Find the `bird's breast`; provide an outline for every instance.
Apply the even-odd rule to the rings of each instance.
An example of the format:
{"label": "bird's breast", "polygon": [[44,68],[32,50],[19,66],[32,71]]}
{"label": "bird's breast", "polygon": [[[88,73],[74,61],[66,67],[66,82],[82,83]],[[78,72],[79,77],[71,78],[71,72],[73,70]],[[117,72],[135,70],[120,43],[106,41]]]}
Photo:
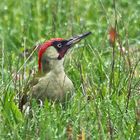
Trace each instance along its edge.
{"label": "bird's breast", "polygon": [[57,75],[56,75],[53,73],[49,73],[48,75],[43,78],[39,80],[39,83],[33,87],[32,92],[32,96],[37,99],[39,99],[43,101],[47,100],[46,99],[54,101],[58,101],[63,102],[68,99],[70,98],[73,93],[73,91],[74,87],[72,82],[67,76],[65,73]]}

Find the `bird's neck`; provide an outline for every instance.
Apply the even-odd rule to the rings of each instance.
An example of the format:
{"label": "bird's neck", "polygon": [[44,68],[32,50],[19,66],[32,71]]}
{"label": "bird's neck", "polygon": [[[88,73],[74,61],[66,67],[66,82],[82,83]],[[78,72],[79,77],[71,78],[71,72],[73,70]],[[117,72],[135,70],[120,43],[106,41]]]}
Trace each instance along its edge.
{"label": "bird's neck", "polygon": [[57,63],[51,62],[49,61],[48,65],[43,65],[42,69],[43,67],[42,71],[42,75],[45,75],[51,72],[52,73],[56,75],[60,75],[65,74],[63,63],[63,62],[58,61]]}
{"label": "bird's neck", "polygon": [[55,67],[50,71],[57,75],[61,74],[65,74],[64,68],[63,65],[58,65],[60,64],[56,65],[56,67]]}

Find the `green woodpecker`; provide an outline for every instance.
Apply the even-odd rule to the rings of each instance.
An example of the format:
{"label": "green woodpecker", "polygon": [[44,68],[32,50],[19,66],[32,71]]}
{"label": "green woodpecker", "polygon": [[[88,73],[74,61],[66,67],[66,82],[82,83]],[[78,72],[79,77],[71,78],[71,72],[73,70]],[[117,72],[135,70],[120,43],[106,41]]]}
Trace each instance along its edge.
{"label": "green woodpecker", "polygon": [[46,42],[39,46],[38,55],[38,65],[39,73],[44,73],[44,76],[39,79],[37,83],[33,86],[29,92],[30,97],[35,99],[38,101],[44,102],[47,99],[53,101],[64,103],[64,102],[69,100],[73,93],[74,87],[72,82],[65,73],[63,65],[64,57],[66,53],[73,45],[77,43],[82,39],[91,34],[91,32],[87,32],[87,33],[82,34],[71,38],[66,40],[67,39],[58,38],[54,38]]}

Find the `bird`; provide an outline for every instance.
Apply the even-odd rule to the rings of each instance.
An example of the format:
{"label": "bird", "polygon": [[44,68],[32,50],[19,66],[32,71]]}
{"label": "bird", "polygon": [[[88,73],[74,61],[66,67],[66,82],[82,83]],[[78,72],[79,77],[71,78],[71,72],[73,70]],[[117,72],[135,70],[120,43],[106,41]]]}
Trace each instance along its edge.
{"label": "bird", "polygon": [[[29,99],[34,99],[40,103],[40,102],[43,103],[46,99],[50,101],[64,103],[68,101],[72,96],[74,92],[74,86],[72,81],[70,80],[65,72],[63,64],[64,60],[64,57],[69,49],[86,37],[91,34],[91,32],[87,32],[82,34],[69,38],[71,39],[56,38],[53,38],[49,40],[44,42],[43,44],[39,45],[38,50],[38,73],[42,74],[44,76],[39,77],[37,81],[30,90],[28,94],[28,96],[31,98]],[[21,101],[22,107],[24,103],[25,102],[23,97]]]}

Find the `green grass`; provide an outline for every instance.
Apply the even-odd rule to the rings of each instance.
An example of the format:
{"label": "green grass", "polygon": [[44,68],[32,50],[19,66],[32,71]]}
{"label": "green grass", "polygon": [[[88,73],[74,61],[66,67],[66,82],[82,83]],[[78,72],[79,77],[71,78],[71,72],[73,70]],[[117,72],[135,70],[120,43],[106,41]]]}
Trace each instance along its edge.
{"label": "green grass", "polygon": [[[0,77],[0,139],[5,140],[9,139],[16,140],[24,139],[22,140],[36,139],[40,140],[67,139],[66,132],[68,125],[72,126],[73,139],[75,140],[80,133],[84,132],[87,140],[102,140],[109,139],[124,140],[131,139],[136,140],[140,139],[140,98],[139,87],[140,81],[139,79],[140,73],[139,61],[140,57],[139,53],[140,41],[140,13],[139,15],[140,4],[139,0],[134,1],[130,0],[118,0],[114,6],[113,1],[107,0],[74,0],[42,0],[38,1],[30,0],[4,0],[0,2],[0,65],[1,68]],[[61,104],[53,105],[46,101],[43,108],[39,108],[35,102],[32,108],[32,117],[26,116],[19,111],[18,106],[19,97],[21,95],[29,77],[30,70],[37,70],[37,52],[33,54],[32,58],[27,61],[28,57],[24,55],[24,50],[28,49],[32,52],[37,42],[42,42],[43,40],[47,40],[53,37],[60,37],[67,38],[90,30],[93,34],[82,41],[66,56],[65,65],[65,69],[70,78],[73,82],[75,87],[75,96],[67,106],[66,110],[62,109]],[[108,32],[111,26],[115,27],[115,21],[116,21],[117,34],[118,34],[114,49],[109,42]],[[121,51],[118,49],[122,47],[126,50],[122,54]],[[115,12],[117,17],[116,20],[115,19]],[[14,75],[18,75],[17,79]]]}

